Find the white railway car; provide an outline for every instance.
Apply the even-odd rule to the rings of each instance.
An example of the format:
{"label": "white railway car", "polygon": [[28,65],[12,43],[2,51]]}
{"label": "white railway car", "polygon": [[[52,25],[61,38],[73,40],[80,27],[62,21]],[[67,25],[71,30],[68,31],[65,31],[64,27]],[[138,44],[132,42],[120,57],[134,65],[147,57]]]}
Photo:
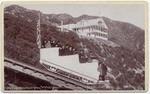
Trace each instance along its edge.
{"label": "white railway car", "polygon": [[97,70],[98,64],[97,62],[91,63],[81,63],[79,62],[79,58],[78,54],[74,55],[63,56],[59,56],[59,48],[57,47],[53,47],[55,48],[44,48],[40,50],[40,62],[47,70],[59,73],[61,75],[69,77],[75,80],[77,80],[83,83],[88,84],[96,84],[97,81],[99,76],[99,72]]}

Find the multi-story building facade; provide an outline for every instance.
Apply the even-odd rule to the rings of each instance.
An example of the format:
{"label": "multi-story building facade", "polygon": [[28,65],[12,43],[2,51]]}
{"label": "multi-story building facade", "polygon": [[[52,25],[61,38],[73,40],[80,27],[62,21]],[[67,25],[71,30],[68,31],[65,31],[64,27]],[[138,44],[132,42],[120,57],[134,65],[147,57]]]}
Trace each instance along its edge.
{"label": "multi-story building facade", "polygon": [[108,28],[105,23],[102,17],[99,17],[101,18],[86,20],[82,20],[78,22],[75,24],[71,24],[63,25],[63,21],[61,25],[62,26],[58,26],[61,28],[61,31],[67,31],[72,30],[70,31],[75,31],[78,35],[83,36],[98,38],[105,39],[103,40],[108,40]]}

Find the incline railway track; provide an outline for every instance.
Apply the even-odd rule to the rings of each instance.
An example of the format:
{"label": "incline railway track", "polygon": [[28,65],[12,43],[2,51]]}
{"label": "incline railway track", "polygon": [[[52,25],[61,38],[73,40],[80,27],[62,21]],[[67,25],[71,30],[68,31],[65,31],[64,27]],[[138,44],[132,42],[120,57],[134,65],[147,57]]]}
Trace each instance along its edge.
{"label": "incline railway track", "polygon": [[86,84],[80,82],[73,79],[71,79],[67,77],[60,75],[60,74],[49,71],[47,71],[37,68],[33,66],[28,65],[24,63],[13,60],[9,58],[6,58],[5,56],[4,63],[5,69],[9,69],[14,70],[20,73],[30,75],[32,77],[38,78],[40,80],[46,81],[46,82],[56,86],[61,87],[67,88],[73,90],[94,90],[94,88]]}

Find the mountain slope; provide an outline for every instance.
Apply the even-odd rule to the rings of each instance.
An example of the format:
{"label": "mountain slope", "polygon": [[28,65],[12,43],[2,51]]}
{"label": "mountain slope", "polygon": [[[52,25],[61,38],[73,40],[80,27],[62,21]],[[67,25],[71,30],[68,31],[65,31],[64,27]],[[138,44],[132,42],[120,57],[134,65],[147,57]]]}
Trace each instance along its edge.
{"label": "mountain slope", "polygon": [[83,20],[95,19],[99,17],[97,16],[91,16],[84,14],[76,18],[76,20],[77,22]]}
{"label": "mountain slope", "polygon": [[[144,31],[141,29],[131,24],[117,21],[114,21],[104,17],[103,18],[109,30],[109,41],[110,42],[99,39],[93,39],[79,38],[77,34],[73,32],[59,32],[55,26],[53,25],[59,24],[59,22],[63,19],[67,19],[67,17],[61,18],[63,14],[62,13],[59,19],[55,18],[58,15],[54,14],[41,14],[42,16],[41,30],[42,36],[42,43],[44,43],[45,39],[46,36],[48,40],[53,40],[56,42],[60,41],[59,42],[61,47],[64,46],[68,45],[76,49],[75,53],[81,54],[82,51],[82,57],[90,56],[91,52],[93,56],[101,62],[105,62],[105,63],[108,67],[108,72],[107,79],[109,79],[113,89],[119,89],[124,90],[135,89],[139,90],[140,89],[145,89],[144,84],[145,74],[144,76],[145,68],[145,63],[144,58],[145,60],[144,51]],[[38,67],[40,66],[39,61],[39,49],[37,48],[36,41],[36,25],[38,17],[38,13],[40,13],[40,12],[32,10],[28,10],[24,8],[18,6],[15,8],[16,6],[5,7],[4,22],[4,55],[7,57],[24,62],[25,63],[31,64]],[[89,20],[88,15],[84,15],[79,17],[79,20],[85,19],[87,17]],[[110,41],[112,41],[118,44],[118,45],[113,46],[109,44],[113,43]],[[75,19],[70,16],[69,17],[68,15],[69,19]],[[65,50],[64,53],[68,53]],[[29,21],[29,19],[31,20],[33,21]]]}
{"label": "mountain slope", "polygon": [[124,22],[116,21],[111,20],[105,17],[103,17],[103,18],[105,22],[108,27],[108,38],[109,40],[114,42],[129,49],[134,50],[143,50],[144,48],[144,30],[129,23]]}
{"label": "mountain slope", "polygon": [[[129,23],[119,21],[115,21],[105,17],[103,17],[104,20],[108,28],[108,37],[109,41],[111,41],[118,44],[118,45],[123,46],[129,49],[134,50],[143,50],[144,52],[144,30],[143,30],[140,28]],[[96,16],[90,16],[85,14],[75,18],[70,15],[65,13],[61,14],[45,14],[41,13],[41,23],[49,25],[60,25],[62,20],[63,22],[64,20],[64,24],[76,23],[76,22],[87,19],[92,19],[99,18]],[[29,10],[22,7],[15,5],[11,5],[13,6],[7,6],[9,7],[5,8],[5,13],[9,13],[16,16],[16,17],[20,17],[25,19],[31,22],[35,23],[37,21],[39,12],[34,10]]]}

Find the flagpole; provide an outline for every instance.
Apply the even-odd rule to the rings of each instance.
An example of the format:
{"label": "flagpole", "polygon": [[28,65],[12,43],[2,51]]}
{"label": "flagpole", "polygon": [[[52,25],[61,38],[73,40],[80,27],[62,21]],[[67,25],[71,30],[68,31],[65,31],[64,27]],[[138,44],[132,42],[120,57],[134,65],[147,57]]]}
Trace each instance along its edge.
{"label": "flagpole", "polygon": [[41,26],[40,15],[40,11],[39,13],[39,31],[40,29],[39,36],[40,39],[38,40],[40,41],[39,46],[39,63],[41,59],[40,60],[41,56]]}
{"label": "flagpole", "polygon": [[40,18],[40,12],[39,14],[39,18],[37,22],[37,45],[40,50],[41,48],[41,31]]}
{"label": "flagpole", "polygon": [[40,31],[40,35],[39,33],[40,40],[40,44],[39,51],[41,48],[41,26],[40,15],[40,11],[39,13],[39,21],[40,25],[39,23]]}
{"label": "flagpole", "polygon": [[41,25],[40,16],[40,11],[39,13],[37,23],[37,35],[36,33],[37,37],[36,41],[39,51],[39,61],[40,63],[40,58],[41,52],[40,54],[41,46],[41,27],[40,23]]}

